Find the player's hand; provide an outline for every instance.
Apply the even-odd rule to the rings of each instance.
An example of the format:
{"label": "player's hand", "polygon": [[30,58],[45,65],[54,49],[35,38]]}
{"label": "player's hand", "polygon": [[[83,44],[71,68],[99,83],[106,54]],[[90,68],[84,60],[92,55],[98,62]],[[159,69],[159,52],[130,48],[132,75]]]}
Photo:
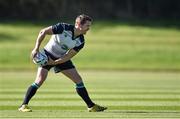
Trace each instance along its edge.
{"label": "player's hand", "polygon": [[55,61],[49,57],[48,58],[48,63],[45,65],[55,65]]}
{"label": "player's hand", "polygon": [[39,51],[40,50],[34,49],[33,49],[31,53],[31,58],[34,58],[37,54]]}

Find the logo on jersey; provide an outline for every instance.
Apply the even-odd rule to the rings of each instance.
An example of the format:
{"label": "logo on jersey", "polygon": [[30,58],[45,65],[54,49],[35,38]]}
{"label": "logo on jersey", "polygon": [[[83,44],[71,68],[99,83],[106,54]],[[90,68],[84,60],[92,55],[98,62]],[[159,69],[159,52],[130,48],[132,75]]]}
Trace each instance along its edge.
{"label": "logo on jersey", "polygon": [[64,44],[62,44],[61,47],[63,50],[68,50],[68,46]]}

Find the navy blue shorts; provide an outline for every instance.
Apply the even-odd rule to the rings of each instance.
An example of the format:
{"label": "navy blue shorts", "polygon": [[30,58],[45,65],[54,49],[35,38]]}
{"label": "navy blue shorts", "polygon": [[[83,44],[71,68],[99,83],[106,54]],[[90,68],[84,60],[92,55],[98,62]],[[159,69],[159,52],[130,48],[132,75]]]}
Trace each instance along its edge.
{"label": "navy blue shorts", "polygon": [[[48,70],[48,71],[52,68],[54,68],[54,72],[57,73],[63,71],[61,70],[65,70],[75,68],[75,67],[72,62],[73,61],[69,60],[65,62],[60,64],[54,65],[49,65],[43,66],[41,67]],[[54,60],[59,59],[55,57],[51,54],[45,50],[44,50],[46,55],[52,59]]]}

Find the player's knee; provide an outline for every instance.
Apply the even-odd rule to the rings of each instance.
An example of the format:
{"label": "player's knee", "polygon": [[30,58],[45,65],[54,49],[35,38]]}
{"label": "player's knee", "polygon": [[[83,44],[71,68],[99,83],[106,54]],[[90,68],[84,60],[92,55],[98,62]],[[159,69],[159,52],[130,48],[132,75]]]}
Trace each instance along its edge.
{"label": "player's knee", "polygon": [[31,86],[37,88],[37,90],[40,86],[40,85],[34,82]]}
{"label": "player's knee", "polygon": [[77,84],[83,82],[82,78],[80,76],[76,76],[76,77],[71,78],[73,82]]}
{"label": "player's knee", "polygon": [[85,87],[83,82],[82,81],[78,83],[76,83],[76,88],[84,88]]}

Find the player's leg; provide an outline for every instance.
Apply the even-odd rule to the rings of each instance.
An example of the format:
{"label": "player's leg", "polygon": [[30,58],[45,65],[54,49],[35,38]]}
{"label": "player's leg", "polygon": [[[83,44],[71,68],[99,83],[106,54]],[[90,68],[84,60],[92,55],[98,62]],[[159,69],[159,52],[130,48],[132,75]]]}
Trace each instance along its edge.
{"label": "player's leg", "polygon": [[74,67],[73,69],[63,70],[62,73],[73,81],[76,85],[76,90],[77,92],[85,102],[86,103],[88,107],[90,107],[94,106],[94,104],[91,100],[85,87],[83,83],[82,79]]}
{"label": "player's leg", "polygon": [[19,111],[26,112],[28,112],[33,111],[27,106],[30,100],[35,94],[37,90],[43,83],[46,79],[48,74],[48,70],[41,67],[39,67],[38,70],[35,82],[31,85],[29,87],[24,98],[24,100],[20,108],[19,107]]}
{"label": "player's leg", "polygon": [[81,77],[75,68],[70,69],[61,71],[64,75],[71,79],[76,85],[76,90],[79,95],[84,101],[87,105],[88,107],[88,109],[91,113],[91,111],[95,112],[99,111],[103,111],[107,109],[106,107],[103,107],[93,103],[89,96],[87,91],[85,87]]}

